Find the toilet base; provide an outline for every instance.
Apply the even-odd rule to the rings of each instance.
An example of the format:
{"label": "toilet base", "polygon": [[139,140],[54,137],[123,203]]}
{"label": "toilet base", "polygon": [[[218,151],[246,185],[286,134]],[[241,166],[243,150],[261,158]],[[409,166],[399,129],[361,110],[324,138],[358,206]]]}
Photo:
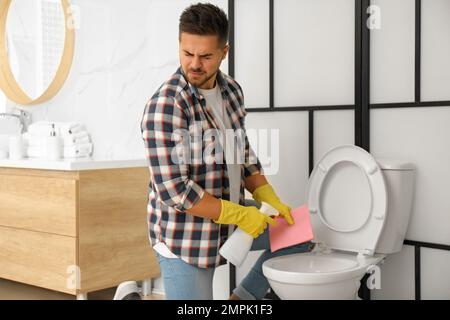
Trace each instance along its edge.
{"label": "toilet base", "polygon": [[280,299],[285,300],[357,300],[361,277],[355,278],[333,283],[319,284],[293,284],[283,283],[269,279],[269,283],[271,287]]}

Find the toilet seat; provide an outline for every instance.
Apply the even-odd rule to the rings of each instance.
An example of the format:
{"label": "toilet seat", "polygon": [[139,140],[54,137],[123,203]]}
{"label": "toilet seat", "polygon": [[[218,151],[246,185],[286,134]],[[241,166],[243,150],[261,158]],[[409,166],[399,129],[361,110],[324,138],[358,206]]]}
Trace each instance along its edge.
{"label": "toilet seat", "polygon": [[322,244],[329,248],[365,254],[370,256],[374,254],[376,246],[384,227],[387,205],[387,190],[381,169],[371,154],[363,149],[353,145],[344,145],[335,148],[326,153],[313,169],[309,181],[307,191],[307,199],[315,236],[314,241]]}

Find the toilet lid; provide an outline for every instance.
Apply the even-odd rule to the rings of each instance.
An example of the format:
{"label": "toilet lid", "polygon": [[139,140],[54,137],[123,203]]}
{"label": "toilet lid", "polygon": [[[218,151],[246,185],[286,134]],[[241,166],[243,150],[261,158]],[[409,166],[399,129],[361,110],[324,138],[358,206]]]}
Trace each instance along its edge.
{"label": "toilet lid", "polygon": [[307,191],[308,204],[316,242],[322,242],[325,246],[336,249],[373,255],[380,236],[384,226],[387,206],[387,193],[384,178],[379,166],[371,154],[363,149],[353,145],[344,145],[335,148],[326,153],[313,169],[309,181]]}

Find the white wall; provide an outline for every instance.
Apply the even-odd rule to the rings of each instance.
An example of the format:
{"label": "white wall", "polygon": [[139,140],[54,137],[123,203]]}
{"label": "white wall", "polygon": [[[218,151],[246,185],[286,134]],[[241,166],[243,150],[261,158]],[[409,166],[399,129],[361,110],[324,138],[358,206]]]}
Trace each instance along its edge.
{"label": "white wall", "polygon": [[448,58],[450,54],[450,38],[449,34],[450,16],[450,5],[448,0],[423,0],[422,15],[423,20],[422,27],[422,66],[421,70],[422,74],[422,100],[427,101],[445,100],[450,101],[450,62]]}
{"label": "white wall", "polygon": [[386,0],[376,0],[371,3],[380,8],[380,29],[373,29],[370,35],[370,43],[371,49],[370,54],[371,66],[370,75],[370,87],[371,103],[410,102],[414,102],[414,72],[415,18],[414,1],[408,0],[398,0],[394,1]]}
{"label": "white wall", "polygon": [[[144,151],[139,124],[145,104],[162,82],[175,72],[178,66],[178,19],[181,11],[192,2],[188,0],[133,0],[129,1],[113,0],[74,0],[70,2],[79,9],[79,29],[76,29],[74,61],[68,79],[58,95],[46,103],[25,108],[32,111],[33,120],[78,121],[86,124],[94,143],[94,156],[110,158],[144,158]],[[226,0],[213,1],[227,11]],[[227,72],[229,60],[225,59],[222,71]],[[8,108],[20,107],[9,101]]]}
{"label": "white wall", "polygon": [[354,13],[355,6],[353,0],[286,0],[282,1],[275,1],[274,12],[274,21],[275,89],[275,106],[299,106],[322,105],[354,104],[354,32],[355,28]]}
{"label": "white wall", "polygon": [[[144,157],[139,125],[145,103],[159,86],[178,67],[177,33],[179,13],[193,1],[185,0],[72,0],[80,9],[80,27],[76,32],[75,58],[67,83],[55,98],[41,105],[30,107],[35,120],[79,121],[85,123],[94,140],[96,156],[115,158]],[[292,0],[275,2],[275,106],[350,104],[354,103],[354,0]],[[417,192],[408,236],[410,240],[431,241],[450,244],[450,206],[446,192],[449,188],[450,172],[447,168],[450,158],[448,147],[450,108],[371,110],[371,145],[373,154],[407,159],[417,165]],[[382,9],[381,29],[371,32],[371,82],[372,103],[413,101],[414,0],[374,0]],[[238,0],[236,4],[236,77],[244,89],[248,108],[268,106],[269,75],[268,60],[268,0]],[[308,172],[308,112],[294,111],[269,113],[249,113],[246,127],[280,129],[280,171],[268,177],[282,198],[293,206],[304,204]],[[450,100],[450,66],[447,58],[450,54],[449,20],[450,0],[423,0],[423,36],[422,91],[424,100]],[[354,143],[354,111],[316,111],[314,118],[314,162],[335,145]],[[382,290],[374,293],[374,298],[399,298],[410,299],[414,297],[414,250],[407,245],[402,252],[389,258],[383,267]],[[450,298],[448,275],[450,268],[449,253],[437,250],[424,250],[422,257],[422,298]],[[214,298],[228,298],[228,265],[217,269],[214,281]],[[238,284],[261,252],[252,252],[242,268],[237,269]],[[212,1],[227,10],[227,0]],[[162,290],[162,283],[160,279],[154,282],[156,289]],[[222,69],[227,72],[227,60]]]}

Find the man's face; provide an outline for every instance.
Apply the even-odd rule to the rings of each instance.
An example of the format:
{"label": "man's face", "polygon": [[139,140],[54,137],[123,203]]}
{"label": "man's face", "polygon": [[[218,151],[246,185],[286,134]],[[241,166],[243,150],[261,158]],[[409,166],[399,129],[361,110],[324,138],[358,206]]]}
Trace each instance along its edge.
{"label": "man's face", "polygon": [[219,70],[221,62],[226,56],[228,52],[228,44],[223,47],[219,44],[218,36],[214,35],[196,35],[183,32],[180,37],[179,46],[179,51],[180,63],[189,83],[201,89],[212,89],[214,86],[217,71]]}

